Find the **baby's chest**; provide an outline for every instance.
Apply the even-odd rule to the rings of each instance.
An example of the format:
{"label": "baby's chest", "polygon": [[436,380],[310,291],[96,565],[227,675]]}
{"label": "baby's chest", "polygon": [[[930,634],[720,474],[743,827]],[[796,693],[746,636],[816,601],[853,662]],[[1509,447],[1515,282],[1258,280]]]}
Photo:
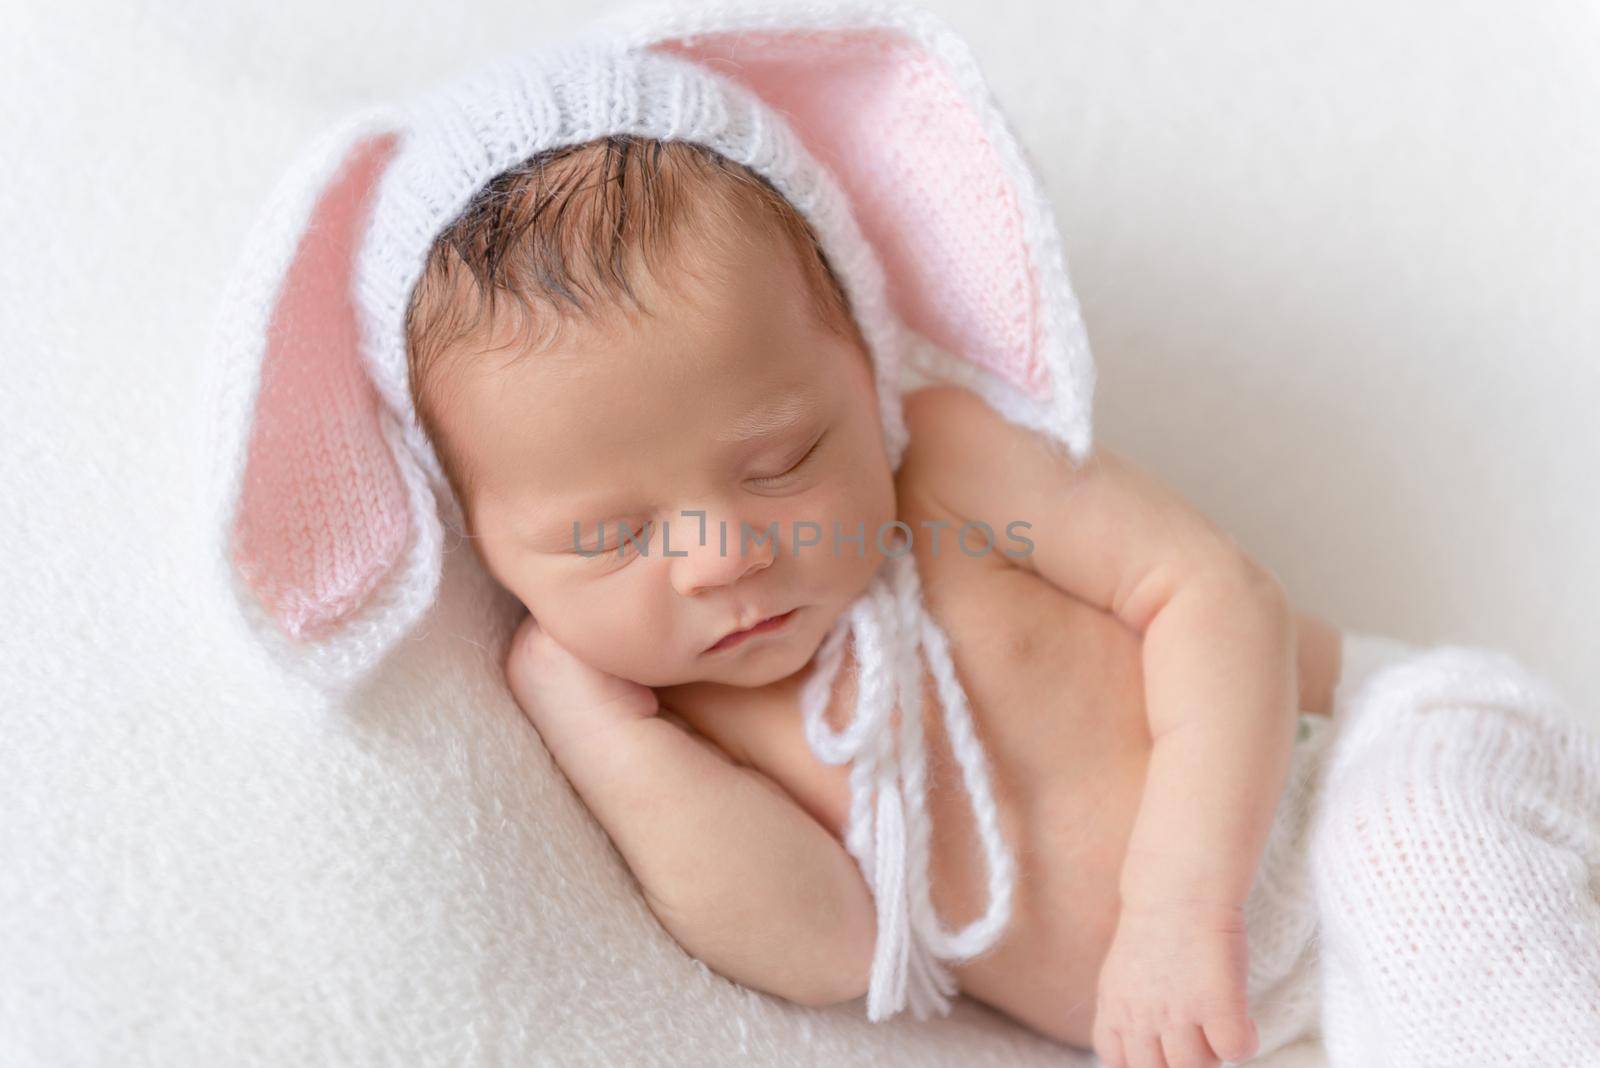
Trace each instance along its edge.
{"label": "baby's chest", "polygon": [[[1110,615],[1065,594],[1038,577],[992,556],[966,556],[945,539],[936,550],[929,539],[914,543],[925,603],[932,618],[945,631],[958,680],[967,696],[976,735],[986,756],[1003,831],[1018,850],[1024,867],[1120,855],[1136,808],[1149,748],[1138,637]],[[726,752],[776,781],[842,842],[850,805],[849,768],[823,764],[806,743],[796,684],[740,693],[738,707],[683,709],[685,718]],[[922,706],[928,765],[928,807],[934,830],[932,861],[935,903],[959,916],[981,911],[984,880],[980,846],[959,764],[953,754],[932,676],[924,671]],[[854,714],[856,668],[848,652],[826,716],[832,729],[842,730]]]}
{"label": "baby's chest", "polygon": [[[1062,805],[1074,794],[1095,789],[1108,762],[1148,746],[1138,638],[1110,615],[1066,594],[1033,573],[989,558],[969,558],[958,552],[926,556],[918,549],[926,609],[947,635],[951,658],[973,712],[974,728],[995,771],[1019,806]],[[931,759],[939,767],[942,782],[959,791],[960,780],[931,683],[927,677],[924,704]]]}

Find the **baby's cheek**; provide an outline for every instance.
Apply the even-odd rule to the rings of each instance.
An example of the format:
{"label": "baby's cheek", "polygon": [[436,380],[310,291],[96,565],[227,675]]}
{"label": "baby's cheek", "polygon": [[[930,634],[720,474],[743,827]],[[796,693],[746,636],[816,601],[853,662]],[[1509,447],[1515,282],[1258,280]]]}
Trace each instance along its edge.
{"label": "baby's cheek", "polygon": [[606,599],[592,590],[589,583],[566,576],[555,580],[547,580],[538,584],[524,600],[533,614],[545,622],[546,628],[575,654],[600,667],[605,645],[616,641],[618,623]]}
{"label": "baby's cheek", "polygon": [[692,633],[680,597],[665,577],[659,576],[651,588],[636,590],[619,602],[609,602],[599,607],[609,620],[607,637],[621,663],[617,672],[652,686],[669,685],[681,680],[684,664],[696,636]]}
{"label": "baby's cheek", "polygon": [[847,508],[848,501],[835,489],[819,489],[813,492],[797,496],[772,514],[778,525],[780,543],[778,549],[783,563],[809,570],[827,566],[834,556],[835,523],[843,537],[854,533],[857,519]]}
{"label": "baby's cheek", "polygon": [[895,497],[892,479],[874,477],[874,472],[864,466],[850,468],[825,486],[818,505],[826,514],[821,517],[831,532],[832,520],[837,519],[851,533],[860,525],[864,525],[869,541],[875,537],[877,529],[890,523],[895,517]]}
{"label": "baby's cheek", "polygon": [[886,550],[879,545],[880,537],[886,547],[893,550],[897,537],[893,527],[894,511],[856,487],[844,486],[839,491],[817,498],[804,517],[817,525],[808,529],[808,537],[816,537],[816,544],[801,549],[796,564],[832,592],[853,592],[879,568]]}

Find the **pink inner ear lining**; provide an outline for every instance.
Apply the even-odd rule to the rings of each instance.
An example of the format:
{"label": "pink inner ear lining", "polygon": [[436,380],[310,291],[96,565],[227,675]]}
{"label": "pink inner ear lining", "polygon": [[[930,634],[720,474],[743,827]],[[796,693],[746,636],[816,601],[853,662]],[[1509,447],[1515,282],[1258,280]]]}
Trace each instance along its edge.
{"label": "pink inner ear lining", "polygon": [[410,527],[406,493],[400,470],[380,431],[378,395],[361,361],[359,328],[352,290],[354,265],[371,194],[398,140],[386,133],[357,143],[317,202],[281,286],[271,314],[233,544],[234,561],[267,610],[290,635],[302,639],[323,636],[371,595],[406,549]]}
{"label": "pink inner ear lining", "polygon": [[1040,316],[1039,291],[1029,260],[1018,196],[980,122],[943,65],[902,35],[885,31],[724,32],[658,44],[656,49],[696,60],[714,73],[741,82],[787,117],[807,150],[837,178],[850,200],[859,227],[878,253],[886,274],[889,299],[902,321],[945,350],[981,366],[1040,399],[1049,392],[1048,376],[1036,350]]}

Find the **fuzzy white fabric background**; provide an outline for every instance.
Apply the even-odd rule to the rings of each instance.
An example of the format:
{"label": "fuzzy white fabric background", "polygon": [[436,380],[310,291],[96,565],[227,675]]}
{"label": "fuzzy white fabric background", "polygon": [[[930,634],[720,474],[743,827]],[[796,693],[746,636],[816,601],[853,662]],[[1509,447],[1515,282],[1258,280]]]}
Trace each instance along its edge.
{"label": "fuzzy white fabric background", "polygon": [[[276,677],[218,616],[220,601],[193,582],[187,534],[193,392],[209,313],[248,224],[282,169],[311,136],[343,111],[577,24],[580,5],[292,0],[239,5],[35,1],[9,5],[0,45],[0,221],[9,254],[0,259],[0,717],[0,1059],[8,1066],[250,1064],[1074,1064],[1074,1059],[969,1001],[945,1022],[867,1024],[860,1003],[816,1013],[736,988],[689,959],[653,921],[601,830],[587,816],[500,685],[496,656],[512,615],[463,552],[448,560],[444,598],[423,635],[341,715]],[[1600,303],[1600,17],[1589,3],[1249,2],[929,0],[970,41],[1055,200],[1100,368],[1097,432],[1171,480],[1280,575],[1297,604],[1349,626],[1420,642],[1470,641],[1511,651],[1589,710],[1600,709],[1592,607],[1600,598],[1595,460],[1600,454]],[[1304,1048],[1271,1059],[1278,1068],[1321,1063]]]}

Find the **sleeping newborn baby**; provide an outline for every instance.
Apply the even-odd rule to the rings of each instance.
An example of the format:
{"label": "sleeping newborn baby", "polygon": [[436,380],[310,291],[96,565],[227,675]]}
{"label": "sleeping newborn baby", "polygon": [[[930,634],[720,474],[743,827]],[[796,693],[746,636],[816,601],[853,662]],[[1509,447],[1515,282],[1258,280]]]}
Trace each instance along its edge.
{"label": "sleeping newborn baby", "polygon": [[[1340,632],[1292,609],[1272,575],[1161,482],[1103,445],[1081,469],[956,385],[933,385],[905,398],[910,445],[898,471],[887,462],[867,351],[842,293],[801,218],[764,181],[701,146],[616,137],[552,152],[496,180],[437,242],[406,319],[416,408],[447,469],[482,564],[529,609],[504,665],[513,693],[561,768],[625,857],[657,917],[684,948],[729,978],[810,1006],[862,995],[875,939],[872,897],[842,843],[849,770],[820,763],[805,745],[797,688],[828,629],[908,538],[933,616],[945,630],[991,766],[1001,825],[1018,858],[1015,912],[999,946],[956,970],[962,991],[1057,1039],[1136,1064],[1204,1065],[1250,1057],[1259,1041],[1246,1002],[1245,901],[1286,779],[1298,713],[1328,717],[1340,664]],[[941,916],[960,922],[980,911],[984,883],[940,723],[929,711],[932,898]],[[837,730],[853,700],[853,672],[843,671],[828,717]],[[1171,717],[1149,722],[1148,699]]]}

